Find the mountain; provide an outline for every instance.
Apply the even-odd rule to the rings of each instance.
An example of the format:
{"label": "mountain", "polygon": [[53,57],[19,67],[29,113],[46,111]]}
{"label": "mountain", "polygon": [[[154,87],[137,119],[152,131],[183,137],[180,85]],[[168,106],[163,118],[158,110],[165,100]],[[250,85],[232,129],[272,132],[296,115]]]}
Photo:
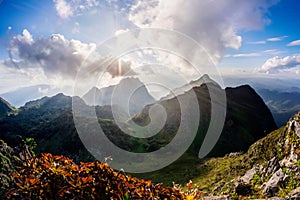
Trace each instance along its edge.
{"label": "mountain", "polygon": [[[61,94],[51,97],[45,97],[41,99],[29,102],[19,109],[18,114],[7,116],[0,120],[0,138],[6,141],[14,147],[17,135],[35,138],[37,142],[37,152],[47,152],[66,155],[77,161],[85,161],[94,159],[87,151],[81,142],[74,123],[72,111],[72,98]],[[227,97],[227,113],[225,121],[225,125],[220,138],[216,146],[208,156],[222,156],[229,152],[236,151],[246,151],[251,144],[276,128],[274,121],[270,112],[262,100],[250,86],[241,86],[236,88],[229,88],[225,89]],[[144,138],[132,137],[124,133],[124,129],[133,134],[141,134],[141,130],[132,128],[130,125],[131,120],[125,121],[120,125],[115,121],[111,106],[87,106],[84,101],[78,97],[73,97],[73,102],[76,102],[82,112],[82,120],[78,126],[83,127],[87,127],[86,131],[87,135],[91,129],[90,126],[92,121],[88,111],[95,111],[98,118],[97,127],[100,124],[106,136],[115,144],[121,148],[131,152],[142,153],[151,152],[159,149],[167,145],[175,136],[180,124],[180,108],[177,97],[159,102],[165,109],[168,116],[166,122],[161,131],[153,136]],[[195,92],[199,105],[201,114],[197,134],[195,139],[189,150],[193,155],[198,155],[199,150],[207,131],[211,117],[211,102],[208,84],[214,94],[224,90],[214,83],[207,83],[192,89],[182,95],[183,98],[189,99],[189,95]],[[148,111],[151,106],[146,106],[143,110],[131,119],[144,127],[150,120]],[[158,118],[158,123],[162,122],[163,118]],[[193,106],[187,101],[184,105]],[[186,113],[186,116],[193,117],[190,113]],[[122,110],[117,114],[122,115]],[[189,132],[185,133],[188,137]]]}
{"label": "mountain", "polygon": [[1,94],[0,95],[0,96],[4,98],[11,103],[17,107],[23,106],[26,102],[33,100],[35,100],[41,98],[46,95],[51,96],[52,96],[59,92],[59,91],[60,90],[51,88],[51,86],[47,85],[36,85],[34,86],[24,87],[11,91]]}
{"label": "mountain", "polygon": [[[270,109],[274,117],[275,121],[279,127],[285,125],[286,122],[292,114],[300,110],[300,92],[290,91],[286,91],[286,92],[274,90],[264,89],[258,89],[258,92],[262,98],[263,98],[267,105]],[[294,87],[294,90],[296,90],[296,87]]]}
{"label": "mountain", "polygon": [[[277,127],[270,111],[261,98],[249,85],[245,85],[234,88],[226,88],[225,91],[227,98],[227,109],[225,123],[220,137],[217,143],[208,156],[222,156],[228,153],[238,151],[246,151],[252,143],[261,138],[271,131],[276,129]],[[165,108],[167,115],[166,124],[160,132],[172,136],[178,129],[180,124],[181,112],[180,104],[178,98],[188,99],[192,92],[196,94],[201,114],[200,117],[198,131],[195,139],[189,150],[195,153],[198,153],[210,124],[211,114],[211,93],[220,93],[223,89],[213,82],[210,82],[194,88],[174,98],[159,101],[158,103]],[[150,106],[146,106],[141,113],[133,117],[133,121],[141,125],[145,125],[150,121],[148,111],[149,113]],[[188,100],[183,103],[186,105],[192,104]],[[210,90],[207,89],[209,85]]]}
{"label": "mountain", "polygon": [[217,85],[217,83],[213,80],[206,74],[205,74],[198,79],[194,80],[189,83],[182,86],[178,88],[175,88],[174,90],[164,97],[163,97],[159,100],[162,100],[160,101],[170,99],[182,94],[190,90],[194,87],[197,87],[202,85],[203,84],[208,83],[212,83]]}
{"label": "mountain", "polygon": [[9,103],[7,101],[0,97],[0,118],[2,118],[8,115],[9,114],[14,113],[17,109],[15,108]]}
{"label": "mountain", "polygon": [[125,111],[129,110],[130,115],[133,115],[142,110],[146,105],[155,103],[155,99],[150,95],[147,89],[143,83],[139,79],[129,77],[131,78],[127,78],[120,80],[119,84],[99,89],[94,87],[83,96],[82,98],[87,104],[92,106],[96,105],[101,106],[113,105],[117,105]]}
{"label": "mountain", "polygon": [[40,133],[44,126],[45,126],[53,120],[58,117],[62,115],[67,109],[71,109],[71,97],[67,97],[61,93],[51,97],[44,97],[38,100],[28,102],[23,106],[19,108],[17,114],[8,116],[0,120],[0,137],[7,139],[7,142],[12,142],[16,135],[21,135],[25,137],[40,137],[46,136],[41,134],[47,134],[48,130],[42,131],[45,133]]}

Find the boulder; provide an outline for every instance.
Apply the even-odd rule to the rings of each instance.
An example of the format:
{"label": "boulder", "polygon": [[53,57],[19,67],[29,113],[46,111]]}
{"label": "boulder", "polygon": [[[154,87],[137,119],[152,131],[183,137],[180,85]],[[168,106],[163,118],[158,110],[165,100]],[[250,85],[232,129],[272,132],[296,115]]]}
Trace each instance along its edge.
{"label": "boulder", "polygon": [[251,194],[252,191],[250,182],[253,178],[256,173],[260,171],[258,164],[251,169],[246,172],[244,176],[241,177],[236,185],[235,190],[237,194],[245,196]]}
{"label": "boulder", "polygon": [[285,174],[282,170],[283,169],[279,169],[273,174],[269,181],[265,184],[265,189],[264,187],[263,193],[264,195],[273,196],[277,193],[279,189],[279,185],[281,184],[289,178],[289,176]]}
{"label": "boulder", "polygon": [[231,197],[228,195],[222,195],[220,196],[213,196],[203,197],[203,200],[231,200]]}
{"label": "boulder", "polygon": [[237,186],[235,188],[235,192],[239,195],[245,196],[250,195],[252,191],[251,186],[252,185],[241,182],[238,182]]}
{"label": "boulder", "polygon": [[299,187],[295,189],[288,194],[286,198],[292,200],[296,200],[300,199],[300,187]]}
{"label": "boulder", "polygon": [[266,168],[264,170],[262,179],[263,177],[263,179],[267,176],[274,173],[275,172],[280,168],[280,165],[277,157],[273,157],[272,159],[268,161]]}
{"label": "boulder", "polygon": [[232,152],[228,154],[224,157],[233,158],[235,158],[243,154],[240,152]]}
{"label": "boulder", "polygon": [[284,159],[280,161],[280,165],[283,166],[290,168],[295,166],[298,160],[298,156],[295,152],[293,143],[292,145],[291,143],[291,147],[290,154],[288,156],[284,157]]}
{"label": "boulder", "polygon": [[246,172],[244,176],[240,178],[240,182],[241,181],[246,184],[250,184],[250,182],[253,178],[254,175],[258,172],[259,172],[259,166],[254,166],[254,167]]}

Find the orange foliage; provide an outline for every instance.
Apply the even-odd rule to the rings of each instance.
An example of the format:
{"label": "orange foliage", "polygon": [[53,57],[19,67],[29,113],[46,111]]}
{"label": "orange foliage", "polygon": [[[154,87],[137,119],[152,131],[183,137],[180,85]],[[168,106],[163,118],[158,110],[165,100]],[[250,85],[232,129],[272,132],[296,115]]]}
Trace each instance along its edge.
{"label": "orange foliage", "polygon": [[9,199],[121,199],[125,200],[134,199],[193,199],[190,193],[185,193],[179,188],[166,187],[160,184],[154,184],[150,181],[135,178],[120,172],[116,172],[106,164],[97,161],[88,163],[80,163],[80,165],[75,164],[72,160],[62,156],[53,156],[50,154],[42,154],[42,156],[33,158],[20,169],[19,173],[13,175],[14,181],[14,186],[10,191],[7,197]]}

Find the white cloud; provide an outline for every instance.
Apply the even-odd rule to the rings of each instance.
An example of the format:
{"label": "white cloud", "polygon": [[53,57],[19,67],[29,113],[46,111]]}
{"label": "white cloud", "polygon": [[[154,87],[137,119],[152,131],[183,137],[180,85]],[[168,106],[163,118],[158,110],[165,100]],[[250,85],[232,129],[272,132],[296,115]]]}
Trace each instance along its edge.
{"label": "white cloud", "polygon": [[276,55],[281,53],[283,52],[276,49],[269,49],[267,50],[266,50],[258,52],[247,53],[233,54],[234,55],[228,54],[223,57],[229,58],[228,57],[236,58],[243,57],[255,57],[262,56],[266,54],[272,55]]}
{"label": "white cloud", "polygon": [[71,5],[64,0],[54,0],[56,10],[58,15],[62,18],[64,18],[64,19],[69,17],[73,15],[73,11]]}
{"label": "white cloud", "polygon": [[277,55],[281,53],[282,53],[284,52],[277,49],[267,49],[269,50],[264,50],[262,53],[273,55]]}
{"label": "white cloud", "polygon": [[275,73],[279,72],[283,70],[290,69],[294,68],[300,65],[300,55],[292,55],[294,56],[290,56],[282,57],[276,56],[267,60],[261,67],[258,71],[260,72],[267,73]]}
{"label": "white cloud", "polygon": [[27,29],[24,29],[22,33],[22,35],[18,35],[15,39],[21,42],[21,43],[25,43],[31,45],[33,43],[33,39],[31,34],[30,33]]}
{"label": "white cloud", "polygon": [[255,41],[253,42],[248,42],[248,44],[266,44],[266,41]]}
{"label": "white cloud", "polygon": [[22,35],[18,35],[13,38],[11,42],[10,52],[12,57],[10,61],[6,61],[6,66],[12,66],[16,67],[20,69],[37,68],[42,68],[46,76],[55,76],[60,75],[68,77],[74,77],[85,58],[89,55],[89,53],[95,49],[96,45],[92,43],[90,44],[83,43],[77,40],[68,40],[62,35],[58,34],[54,34],[47,38],[41,38],[34,40],[28,30],[25,29]]}
{"label": "white cloud", "polygon": [[286,46],[300,46],[300,40],[296,40],[291,42]]}
{"label": "white cloud", "polygon": [[90,9],[99,5],[99,4],[98,0],[53,0],[58,16],[64,19],[66,19],[73,16],[74,15],[80,14],[82,11]]}
{"label": "white cloud", "polygon": [[267,41],[274,42],[281,41],[288,37],[289,36],[282,36],[278,37],[268,38]]}
{"label": "white cloud", "polygon": [[248,30],[259,29],[271,21],[265,17],[269,7],[278,2],[276,1],[259,0],[249,1],[226,0],[228,1],[193,0],[185,1],[187,0],[155,0],[145,1],[139,0],[133,7],[132,5],[129,15],[129,20],[139,27],[151,27],[175,30],[184,33],[198,41],[205,48],[215,61],[219,61],[226,49],[229,48],[238,49],[241,45],[242,38],[238,33],[239,30]]}
{"label": "white cloud", "polygon": [[80,33],[80,25],[77,21],[76,23],[75,21],[74,26],[72,29],[72,33],[74,34],[76,34]]}
{"label": "white cloud", "polygon": [[259,53],[245,53],[243,54],[235,54],[231,57],[237,58],[238,57],[254,57],[261,56],[261,54]]}

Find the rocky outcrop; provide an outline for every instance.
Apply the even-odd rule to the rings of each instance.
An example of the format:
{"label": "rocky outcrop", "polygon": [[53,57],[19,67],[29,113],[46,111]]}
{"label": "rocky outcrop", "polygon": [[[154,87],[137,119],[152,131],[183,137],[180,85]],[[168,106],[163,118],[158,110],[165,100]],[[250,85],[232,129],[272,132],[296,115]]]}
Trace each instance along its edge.
{"label": "rocky outcrop", "polygon": [[277,171],[280,167],[280,165],[277,157],[276,156],[274,157],[270,160],[268,162],[266,167],[264,168],[263,175],[262,179],[263,179],[268,176],[272,174]]}
{"label": "rocky outcrop", "polygon": [[288,194],[286,198],[290,200],[299,200],[300,198],[300,187],[299,187],[295,189]]}
{"label": "rocky outcrop", "polygon": [[235,190],[237,194],[245,196],[251,194],[252,191],[250,182],[253,178],[256,173],[259,172],[259,166],[254,166],[254,167],[246,172],[245,175],[240,178],[235,188]]}
{"label": "rocky outcrop", "polygon": [[300,116],[300,112],[298,112],[289,122],[289,129],[295,132],[295,133],[299,138],[300,136],[300,122],[299,120]]}
{"label": "rocky outcrop", "polygon": [[[299,165],[300,151],[300,111],[288,121],[286,127],[276,135],[275,134],[264,140],[259,141],[253,145],[248,155],[251,161],[253,160],[253,156],[260,159],[259,156],[264,156],[265,159],[268,151],[268,155],[272,155],[272,158],[268,160],[264,160],[264,163],[256,164],[242,176],[238,180],[236,184],[235,191],[238,195],[247,196],[253,194],[254,190],[259,191],[264,196],[274,199],[282,199],[275,196],[279,194],[279,190],[285,190],[285,192],[298,185],[293,183],[300,181],[300,169]],[[289,199],[300,199],[300,188],[297,188],[288,194],[286,198]],[[252,181],[254,177],[256,173],[255,181]],[[269,139],[273,140],[275,141],[269,141]],[[264,143],[269,143],[265,145]]]}
{"label": "rocky outcrop", "polygon": [[219,196],[212,196],[204,197],[203,200],[230,200],[231,199],[230,196],[226,195],[223,195]]}
{"label": "rocky outcrop", "polygon": [[284,159],[280,161],[280,165],[283,166],[290,168],[296,165],[297,162],[299,157],[298,156],[295,152],[294,148],[294,144],[291,144],[291,147],[290,154],[285,157],[284,158]]}
{"label": "rocky outcrop", "polygon": [[275,196],[279,189],[279,186],[287,180],[289,179],[289,176],[285,174],[282,170],[283,169],[280,169],[274,173],[268,182],[267,182],[265,187],[263,191],[263,194],[269,196]]}

